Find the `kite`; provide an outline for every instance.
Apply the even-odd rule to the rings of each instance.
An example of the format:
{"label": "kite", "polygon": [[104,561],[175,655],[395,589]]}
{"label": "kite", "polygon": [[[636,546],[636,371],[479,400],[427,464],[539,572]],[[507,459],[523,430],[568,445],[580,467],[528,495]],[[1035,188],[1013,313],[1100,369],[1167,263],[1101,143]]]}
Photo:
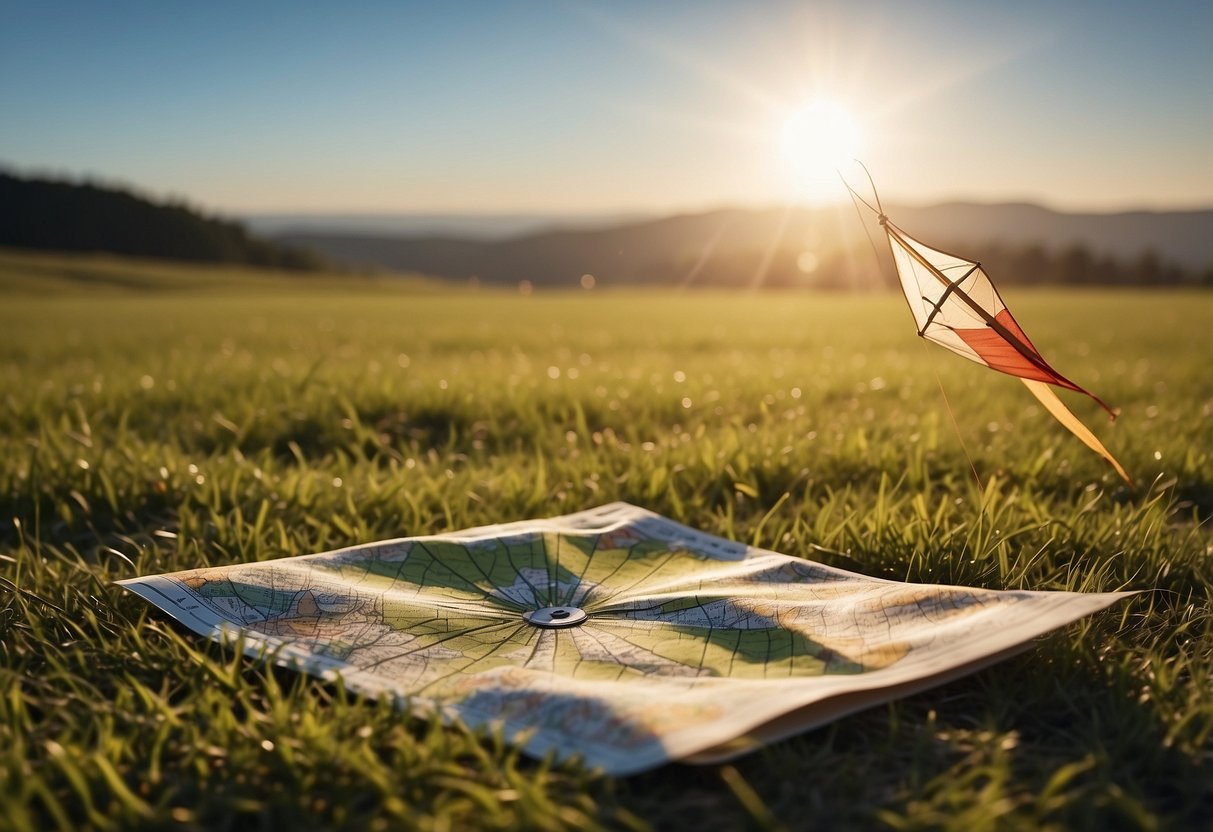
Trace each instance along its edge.
{"label": "kite", "polygon": [[711,536],[624,502],[559,517],[366,544],[326,553],[135,578],[119,582],[199,634],[242,646],[247,654],[341,683],[358,693],[408,704],[414,714],[496,730],[531,755],[578,759],[609,774],[632,774],[672,761],[715,763],[852,713],[968,674],[1030,646],[1031,639],[1109,606],[1129,594],[1010,591],[897,582],[873,578]]}
{"label": "kite", "polygon": [[974,362],[1019,378],[1050,414],[1093,451],[1103,457],[1129,486],[1133,483],[1126,471],[1095,435],[1066,406],[1048,385],[1053,385],[1090,396],[1115,420],[1116,414],[1102,399],[1057,372],[1041,355],[1015,320],[981,263],[939,250],[912,237],[887,218],[877,194],[875,209],[843,180],[847,190],[875,213],[887,237],[901,287],[919,330],[916,334]]}

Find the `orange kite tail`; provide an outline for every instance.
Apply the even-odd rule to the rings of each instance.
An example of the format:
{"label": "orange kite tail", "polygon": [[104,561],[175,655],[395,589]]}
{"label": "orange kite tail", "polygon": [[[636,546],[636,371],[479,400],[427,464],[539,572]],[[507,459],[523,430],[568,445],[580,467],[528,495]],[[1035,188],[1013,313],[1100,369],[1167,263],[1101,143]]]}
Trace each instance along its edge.
{"label": "orange kite tail", "polygon": [[1021,377],[1020,380],[1058,421],[1069,430],[1081,441],[1111,464],[1124,481],[1132,488],[1134,483],[1125,470],[1094,434],[1072,413],[1047,384],[1041,381]]}

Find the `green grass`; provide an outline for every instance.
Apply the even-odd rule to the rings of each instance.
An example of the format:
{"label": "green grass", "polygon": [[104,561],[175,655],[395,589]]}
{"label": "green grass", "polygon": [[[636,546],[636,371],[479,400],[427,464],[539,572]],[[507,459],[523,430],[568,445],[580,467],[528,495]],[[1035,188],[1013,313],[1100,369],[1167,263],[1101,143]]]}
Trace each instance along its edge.
{"label": "green grass", "polygon": [[[728,828],[775,825],[840,828],[1196,828],[1213,814],[1213,371],[1213,294],[1016,291],[1009,299],[1026,329],[1057,367],[1124,410],[1115,426],[1079,397],[1066,396],[1139,481],[1135,492],[1042,412],[1021,384],[919,343],[902,301],[889,295],[610,293],[535,294],[440,292],[359,279],[344,293],[335,278],[302,279],[6,254],[0,263],[0,551],[0,829],[191,827],[209,828]],[[434,725],[306,677],[261,666],[185,632],[112,582],[132,575],[312,552],[372,540],[566,512],[622,498],[708,531],[885,578],[1016,588],[1145,591],[982,673],[781,743],[724,767],[671,766],[625,780],[520,757],[497,738]],[[946,389],[960,432],[951,423],[938,385]],[[30,274],[73,274],[41,285]],[[961,438],[983,482],[975,485]]]}

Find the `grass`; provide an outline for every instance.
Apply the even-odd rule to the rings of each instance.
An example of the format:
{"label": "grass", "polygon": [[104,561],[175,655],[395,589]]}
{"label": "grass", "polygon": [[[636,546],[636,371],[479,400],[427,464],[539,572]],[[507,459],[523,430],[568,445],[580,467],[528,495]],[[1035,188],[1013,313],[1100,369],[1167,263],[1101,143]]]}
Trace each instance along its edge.
{"label": "grass", "polygon": [[[1019,383],[918,343],[901,300],[890,296],[615,293],[518,294],[444,291],[359,279],[345,292],[334,277],[289,283],[278,276],[0,254],[0,828],[663,828],[1195,828],[1213,814],[1213,373],[1213,294],[1017,291],[1010,299],[1022,323],[1058,368],[1123,409],[1113,427],[1082,399],[1067,397],[1138,479],[1135,492],[1045,415]],[[573,511],[622,498],[708,531],[885,578],[1031,589],[1144,590],[1132,600],[1042,640],[1030,651],[971,677],[775,745],[723,767],[674,766],[624,780],[520,757],[497,737],[434,725],[297,674],[265,667],[190,635],[111,582],[132,575],[318,551],[354,543]],[[961,438],[983,483],[975,484]]]}

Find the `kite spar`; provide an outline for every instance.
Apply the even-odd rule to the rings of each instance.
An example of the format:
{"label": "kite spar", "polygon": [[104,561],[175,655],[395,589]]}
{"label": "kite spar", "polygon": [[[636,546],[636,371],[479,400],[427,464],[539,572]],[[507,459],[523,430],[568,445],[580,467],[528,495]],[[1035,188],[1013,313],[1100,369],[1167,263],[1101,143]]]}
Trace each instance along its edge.
{"label": "kite spar", "polygon": [[1115,419],[1116,415],[1102,399],[1060,374],[1045,361],[1014,318],[980,263],[933,248],[907,234],[887,217],[872,182],[876,207],[854,191],[843,177],[848,192],[875,213],[886,235],[903,292],[918,327],[918,335],[986,367],[1018,377],[1045,408],[1083,443],[1106,460],[1131,487],[1133,482],[1123,467],[1092,432],[1066,406],[1048,385],[1053,385],[1088,395]]}

